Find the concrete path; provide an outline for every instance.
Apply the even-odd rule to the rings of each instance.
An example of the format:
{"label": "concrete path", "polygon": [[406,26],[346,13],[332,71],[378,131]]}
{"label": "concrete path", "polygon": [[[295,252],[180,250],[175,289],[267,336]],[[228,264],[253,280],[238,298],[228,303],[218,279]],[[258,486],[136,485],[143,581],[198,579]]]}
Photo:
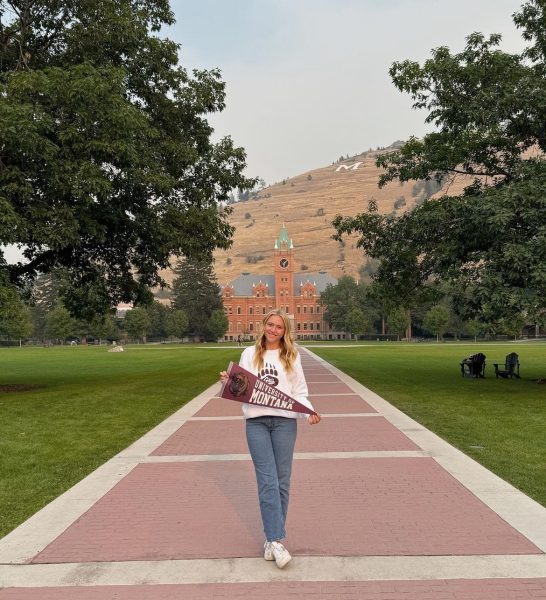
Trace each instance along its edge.
{"label": "concrete path", "polygon": [[263,540],[253,470],[246,446],[240,404],[215,398],[219,385],[214,385],[0,541],[0,600],[175,600],[297,598],[360,600],[497,600],[546,598],[546,510],[374,394],[309,351],[301,351],[312,401],[324,420],[316,427],[300,421],[293,473],[287,544],[295,559],[282,571],[261,558]]}

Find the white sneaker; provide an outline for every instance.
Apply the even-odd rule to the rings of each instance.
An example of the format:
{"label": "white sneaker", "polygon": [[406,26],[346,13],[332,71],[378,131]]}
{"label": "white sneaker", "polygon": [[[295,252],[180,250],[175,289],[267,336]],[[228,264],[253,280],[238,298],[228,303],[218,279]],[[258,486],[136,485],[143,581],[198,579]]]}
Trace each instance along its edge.
{"label": "white sneaker", "polygon": [[266,541],[264,544],[264,559],[267,561],[271,561],[275,560],[271,546],[271,542]]}
{"label": "white sneaker", "polygon": [[275,561],[278,568],[282,569],[292,558],[290,554],[286,548],[280,543],[275,541],[270,543],[273,556]]}

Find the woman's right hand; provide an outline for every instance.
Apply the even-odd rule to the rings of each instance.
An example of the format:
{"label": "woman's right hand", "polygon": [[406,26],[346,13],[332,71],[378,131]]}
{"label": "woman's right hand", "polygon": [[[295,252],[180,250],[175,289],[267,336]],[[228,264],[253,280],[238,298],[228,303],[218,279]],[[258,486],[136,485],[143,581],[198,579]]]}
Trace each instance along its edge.
{"label": "woman's right hand", "polygon": [[229,377],[227,372],[225,371],[221,371],[220,374],[220,381],[222,384],[226,382],[227,381]]}

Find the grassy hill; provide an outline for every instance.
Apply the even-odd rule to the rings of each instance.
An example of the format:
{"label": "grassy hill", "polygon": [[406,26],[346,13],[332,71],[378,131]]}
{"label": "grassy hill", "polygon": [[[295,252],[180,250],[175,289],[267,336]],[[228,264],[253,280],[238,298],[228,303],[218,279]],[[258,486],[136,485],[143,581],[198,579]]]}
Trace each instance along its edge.
{"label": "grassy hill", "polygon": [[[216,251],[215,256],[215,271],[220,284],[226,284],[245,271],[257,274],[271,273],[274,241],[279,234],[282,224],[286,224],[289,236],[293,239],[296,259],[296,271],[312,271],[325,270],[336,279],[345,274],[357,277],[359,268],[368,260],[356,246],[356,238],[346,238],[342,244],[331,239],[334,232],[331,222],[336,215],[352,216],[366,210],[370,200],[375,198],[380,213],[401,212],[412,208],[435,190],[431,190],[432,181],[427,188],[425,182],[391,183],[379,190],[377,183],[380,172],[374,163],[378,154],[395,150],[402,143],[398,142],[379,151],[369,151],[339,162],[309,171],[262,189],[252,200],[234,204],[230,222],[235,228],[232,248],[227,251]],[[164,276],[169,282],[173,275],[165,272]]]}

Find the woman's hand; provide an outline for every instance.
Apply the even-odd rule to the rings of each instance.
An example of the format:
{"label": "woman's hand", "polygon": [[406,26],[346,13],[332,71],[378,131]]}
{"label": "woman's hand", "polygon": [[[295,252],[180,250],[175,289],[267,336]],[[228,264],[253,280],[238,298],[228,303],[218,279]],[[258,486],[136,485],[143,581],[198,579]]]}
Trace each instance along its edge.
{"label": "woman's hand", "polygon": [[310,425],[318,424],[321,420],[321,416],[317,413],[316,413],[308,416],[307,420]]}
{"label": "woman's hand", "polygon": [[220,381],[222,384],[226,382],[227,381],[229,377],[227,372],[225,371],[221,371],[220,374]]}

